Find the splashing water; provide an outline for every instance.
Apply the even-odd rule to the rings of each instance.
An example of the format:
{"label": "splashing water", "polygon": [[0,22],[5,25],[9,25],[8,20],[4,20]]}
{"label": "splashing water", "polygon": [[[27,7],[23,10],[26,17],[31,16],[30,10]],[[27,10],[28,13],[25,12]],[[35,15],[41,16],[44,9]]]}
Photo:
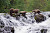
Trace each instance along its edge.
{"label": "splashing water", "polygon": [[[2,20],[2,23],[3,21],[5,28],[6,26],[13,27],[14,27],[14,33],[41,33],[41,31],[39,30],[43,29],[47,29],[47,32],[45,33],[50,33],[50,17],[48,17],[48,14],[50,14],[50,12],[44,12],[40,13],[44,15],[45,16],[46,16],[47,19],[46,20],[41,22],[42,23],[36,23],[36,19],[35,21],[34,17],[35,16],[31,17],[30,13],[26,13],[29,14],[25,16],[27,16],[27,19],[21,16],[20,15],[20,19],[18,20],[15,19],[17,18],[10,16],[10,15],[6,13],[6,16],[5,14],[4,16],[5,13],[0,13],[0,24]],[[6,33],[5,30],[4,32]],[[11,31],[10,33],[12,33]],[[33,21],[33,22],[32,23],[32,21]],[[8,28],[7,27],[7,29],[8,29]]]}

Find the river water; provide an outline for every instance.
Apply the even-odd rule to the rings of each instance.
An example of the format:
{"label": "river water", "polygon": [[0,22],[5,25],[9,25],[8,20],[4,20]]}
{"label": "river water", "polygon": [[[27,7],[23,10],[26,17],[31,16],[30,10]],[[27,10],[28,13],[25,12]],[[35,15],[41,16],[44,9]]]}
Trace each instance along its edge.
{"label": "river water", "polygon": [[[32,16],[33,16],[32,18],[30,13],[27,13],[26,17],[27,15],[27,19],[22,16],[18,17],[21,19],[17,20],[16,21],[16,17],[13,17],[6,13],[0,13],[0,23],[4,22],[2,23],[4,23],[4,27],[7,27],[7,26],[15,28],[14,29],[14,33],[41,33],[41,29],[47,29],[47,32],[44,33],[50,33],[50,17],[47,16],[50,14],[49,10],[48,12],[44,12],[40,13],[44,15],[45,16],[46,16],[47,19],[46,20],[41,22],[42,23],[36,23],[36,19],[35,21],[33,14]],[[3,32],[8,33],[6,31]],[[11,32],[7,31],[10,33],[13,33]],[[0,33],[4,33],[2,32],[0,32]],[[1,27],[0,29],[2,30]],[[32,23],[32,21],[33,21],[33,22]],[[2,25],[2,24],[1,23],[1,25]],[[4,28],[3,27],[3,29],[4,29]],[[8,29],[9,28],[7,28],[7,29]]]}

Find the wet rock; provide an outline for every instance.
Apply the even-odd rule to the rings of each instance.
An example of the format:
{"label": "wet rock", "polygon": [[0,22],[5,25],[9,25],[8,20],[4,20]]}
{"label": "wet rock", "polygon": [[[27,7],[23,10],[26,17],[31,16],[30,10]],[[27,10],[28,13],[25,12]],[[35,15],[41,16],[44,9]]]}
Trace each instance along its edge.
{"label": "wet rock", "polygon": [[47,33],[47,29],[41,29],[41,33]]}
{"label": "wet rock", "polygon": [[35,21],[32,21],[33,24]]}
{"label": "wet rock", "polygon": [[3,16],[8,19],[11,17],[7,16]]}
{"label": "wet rock", "polygon": [[48,16],[50,17],[50,13]]}
{"label": "wet rock", "polygon": [[5,26],[4,22],[0,20],[0,28],[3,28]]}
{"label": "wet rock", "polygon": [[14,28],[13,29],[12,27],[11,32],[14,33]]}
{"label": "wet rock", "polygon": [[40,14],[39,14],[34,17],[37,23],[39,23],[46,20],[46,17],[44,15]]}
{"label": "wet rock", "polygon": [[7,19],[11,17],[7,16]]}
{"label": "wet rock", "polygon": [[5,26],[4,22],[0,20],[0,33],[3,33],[4,31],[4,26]]}
{"label": "wet rock", "polygon": [[11,27],[5,27],[4,30],[7,31],[11,31]]}
{"label": "wet rock", "polygon": [[14,33],[14,27],[8,27],[10,26],[6,27],[5,26],[4,30],[7,31]]}

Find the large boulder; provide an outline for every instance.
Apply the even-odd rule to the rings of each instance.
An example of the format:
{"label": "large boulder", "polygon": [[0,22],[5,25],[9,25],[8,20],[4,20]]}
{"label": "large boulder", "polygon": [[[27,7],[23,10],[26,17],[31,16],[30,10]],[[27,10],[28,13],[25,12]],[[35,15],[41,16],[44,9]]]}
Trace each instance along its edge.
{"label": "large boulder", "polygon": [[36,15],[34,16],[36,17],[34,17],[37,23],[41,22],[46,20],[46,17],[44,15],[40,14]]}

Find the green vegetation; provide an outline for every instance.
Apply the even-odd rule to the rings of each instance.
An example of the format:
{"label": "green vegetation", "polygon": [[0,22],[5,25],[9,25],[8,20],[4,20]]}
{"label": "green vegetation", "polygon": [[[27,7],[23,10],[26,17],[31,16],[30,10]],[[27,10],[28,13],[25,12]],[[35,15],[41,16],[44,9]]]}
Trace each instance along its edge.
{"label": "green vegetation", "polygon": [[11,8],[15,8],[13,9],[17,8],[15,9],[20,9],[20,11],[25,11],[29,12],[33,10],[34,9],[40,9],[42,11],[50,11],[50,0],[0,0],[0,12],[9,12],[10,7]]}

